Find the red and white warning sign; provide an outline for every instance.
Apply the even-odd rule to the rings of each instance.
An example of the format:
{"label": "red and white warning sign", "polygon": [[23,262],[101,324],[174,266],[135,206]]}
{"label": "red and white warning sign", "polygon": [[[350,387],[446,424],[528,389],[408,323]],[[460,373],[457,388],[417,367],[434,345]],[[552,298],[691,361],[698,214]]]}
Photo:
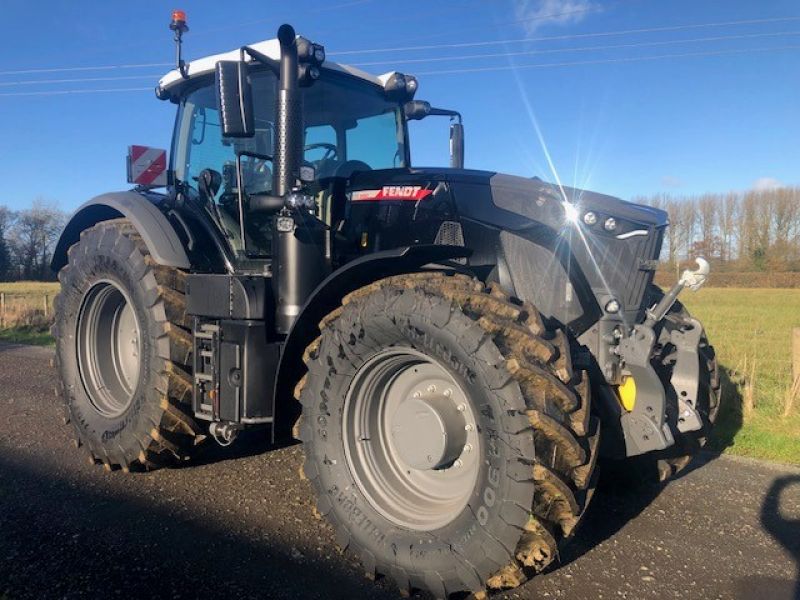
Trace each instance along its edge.
{"label": "red and white warning sign", "polygon": [[166,150],[138,145],[133,145],[128,148],[127,164],[128,182],[139,185],[156,187],[167,186],[167,167]]}

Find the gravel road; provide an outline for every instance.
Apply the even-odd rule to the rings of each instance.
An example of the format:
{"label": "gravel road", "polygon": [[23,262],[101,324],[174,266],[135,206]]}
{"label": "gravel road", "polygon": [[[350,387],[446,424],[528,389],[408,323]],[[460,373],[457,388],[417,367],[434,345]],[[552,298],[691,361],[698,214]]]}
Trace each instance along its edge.
{"label": "gravel road", "polygon": [[[212,447],[196,462],[184,468],[137,474],[109,473],[88,464],[86,454],[71,445],[69,429],[62,425],[59,402],[53,395],[54,376],[49,367],[50,349],[0,345],[0,600],[24,598],[132,597],[195,598],[200,596],[250,598],[397,598],[397,592],[387,581],[368,582],[354,563],[336,551],[331,530],[312,516],[309,486],[296,475],[301,459],[300,445],[270,450],[256,435],[239,441],[228,451]],[[695,464],[689,473],[664,488],[625,489],[603,480],[577,539],[561,557],[559,567],[498,598],[736,598],[766,600],[800,598],[800,470],[762,462],[706,456]]]}

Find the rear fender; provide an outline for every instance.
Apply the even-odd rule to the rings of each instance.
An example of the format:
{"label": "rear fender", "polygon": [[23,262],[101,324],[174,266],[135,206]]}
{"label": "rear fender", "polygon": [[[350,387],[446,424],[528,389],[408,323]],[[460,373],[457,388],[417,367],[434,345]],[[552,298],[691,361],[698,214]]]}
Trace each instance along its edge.
{"label": "rear fender", "polygon": [[473,252],[465,247],[436,245],[417,245],[397,248],[364,256],[350,262],[335,271],[319,284],[303,307],[287,337],[282,351],[276,379],[274,399],[276,405],[273,412],[276,416],[273,437],[286,438],[297,416],[298,408],[290,401],[294,388],[304,372],[302,356],[305,349],[320,333],[318,325],[322,318],[340,305],[343,297],[353,291],[384,277],[422,271],[427,265],[442,270],[465,271],[464,266],[449,261],[468,256]]}
{"label": "rear fender", "polygon": [[102,194],[85,203],[73,214],[65,228],[55,248],[51,265],[52,270],[57,272],[68,262],[67,252],[70,246],[79,241],[81,232],[102,221],[119,218],[127,218],[140,234],[152,257],[161,265],[183,269],[189,269],[191,265],[181,240],[167,218],[153,202],[137,192],[130,191]]}

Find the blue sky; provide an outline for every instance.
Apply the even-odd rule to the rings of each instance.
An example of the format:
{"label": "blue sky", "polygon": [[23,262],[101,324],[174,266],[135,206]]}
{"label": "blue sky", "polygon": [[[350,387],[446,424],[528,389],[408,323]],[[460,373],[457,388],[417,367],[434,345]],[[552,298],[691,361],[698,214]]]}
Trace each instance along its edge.
{"label": "blue sky", "polygon": [[[376,74],[395,69],[420,75],[419,99],[462,111],[466,124],[467,166],[554,179],[535,123],[563,182],[624,197],[664,192],[676,195],[800,183],[800,10],[797,0],[752,1],[740,0],[476,0],[456,0],[385,2],[380,0],[243,1],[140,2],[3,0],[0,45],[0,203],[21,209],[39,196],[69,211],[97,193],[126,188],[124,158],[129,143],[168,147],[176,107],[156,99],[151,89],[167,67],[16,73],[10,71],[166,63],[173,61],[173,46],[167,25],[172,8],[185,8],[191,29],[184,41],[188,60],[272,37],[279,24],[290,21],[301,34],[325,45],[331,59],[354,64],[386,62],[362,67]],[[446,119],[432,120],[412,125],[412,158],[417,166],[447,163]],[[22,95],[30,92],[146,88],[138,91],[73,94]]]}

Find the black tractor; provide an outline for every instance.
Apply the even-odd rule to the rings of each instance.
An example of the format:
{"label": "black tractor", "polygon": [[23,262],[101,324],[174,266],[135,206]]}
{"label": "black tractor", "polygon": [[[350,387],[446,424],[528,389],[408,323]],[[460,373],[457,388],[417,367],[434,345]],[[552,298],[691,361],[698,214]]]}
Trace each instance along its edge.
{"label": "black tractor", "polygon": [[[675,301],[682,288],[701,286],[709,269],[703,260],[665,294],[652,284],[667,222],[665,212],[599,194],[515,176],[465,169],[461,115],[414,99],[418,80],[395,71],[379,77],[326,61],[324,48],[283,25],[276,39],[185,64],[160,79],[155,95],[178,106],[169,160],[158,166],[158,152],[134,190],[101,195],[81,206],[63,232],[52,263],[62,285],[56,304],[56,364],[68,422],[94,462],[125,471],[157,468],[188,460],[208,437],[226,446],[245,428],[258,428],[275,440],[301,439],[305,453],[304,473],[316,495],[316,509],[336,530],[338,543],[359,558],[369,575],[391,576],[401,590],[425,589],[438,597],[516,586],[551,563],[581,521],[595,485],[600,454],[663,480],[687,464],[708,434],[719,406],[719,381],[713,352],[699,323]],[[408,122],[440,115],[451,121],[450,168],[412,167]],[[179,44],[186,20],[176,12],[172,26]],[[143,157],[141,149],[128,159],[131,172]]]}

